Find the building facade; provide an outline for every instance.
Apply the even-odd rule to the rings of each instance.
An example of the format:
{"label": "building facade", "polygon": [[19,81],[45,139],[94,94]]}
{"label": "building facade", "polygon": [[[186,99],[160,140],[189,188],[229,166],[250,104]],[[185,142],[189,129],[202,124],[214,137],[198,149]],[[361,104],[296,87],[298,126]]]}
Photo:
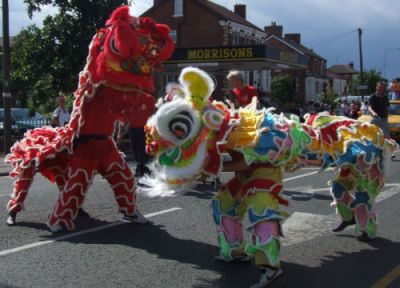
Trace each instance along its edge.
{"label": "building facade", "polygon": [[235,5],[233,12],[209,0],[155,0],[153,6],[142,15],[154,18],[158,22],[168,24],[171,28],[171,33],[176,45],[176,50],[170,60],[166,64],[166,68],[157,81],[157,91],[162,95],[165,84],[169,82],[176,81],[181,69],[187,66],[196,66],[202,68],[212,75],[217,85],[213,97],[220,100],[227,95],[229,87],[225,78],[229,71],[233,69],[240,70],[245,77],[246,84],[256,85],[262,94],[267,94],[270,90],[272,78],[272,70],[280,65],[297,69],[304,69],[307,64],[307,57],[299,57],[290,51],[282,54],[278,47],[266,44],[267,33],[246,19],[246,5],[240,4]]}

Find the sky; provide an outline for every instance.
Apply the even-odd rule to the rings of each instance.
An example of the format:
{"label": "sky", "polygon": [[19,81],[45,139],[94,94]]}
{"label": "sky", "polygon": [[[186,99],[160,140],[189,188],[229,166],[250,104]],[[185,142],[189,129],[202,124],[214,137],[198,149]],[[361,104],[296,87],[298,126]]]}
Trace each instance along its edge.
{"label": "sky", "polygon": [[[327,60],[327,67],[336,64],[347,64],[354,61],[355,67],[359,71],[360,64],[357,28],[361,28],[363,32],[362,37],[363,65],[364,70],[374,69],[380,72],[389,79],[400,76],[400,8],[398,0],[261,0],[211,0],[233,11],[234,4],[247,4],[247,20],[251,22],[262,29],[273,21],[283,26],[284,33],[301,33],[301,43],[311,49]],[[46,15],[54,14],[58,11],[52,6],[45,6],[40,13],[35,13],[32,21],[28,18],[25,5],[22,0],[9,0],[10,20],[10,35],[16,35],[22,28],[32,24],[40,26]],[[153,0],[133,0],[131,11],[133,15],[138,16],[153,5]]]}

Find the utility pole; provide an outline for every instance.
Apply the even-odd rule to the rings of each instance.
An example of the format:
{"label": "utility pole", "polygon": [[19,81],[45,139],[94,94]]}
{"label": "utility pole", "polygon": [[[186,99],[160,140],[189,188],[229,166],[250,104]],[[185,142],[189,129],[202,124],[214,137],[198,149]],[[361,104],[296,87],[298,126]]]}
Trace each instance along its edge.
{"label": "utility pole", "polygon": [[9,23],[9,15],[8,0],[2,0],[3,30],[3,91],[4,115],[4,153],[7,154],[10,150],[12,141],[11,136],[11,121],[11,103],[10,78],[10,58]]}
{"label": "utility pole", "polygon": [[[359,42],[359,47],[360,65],[360,85],[364,85],[366,83],[364,83],[363,66],[362,46],[362,38],[361,40],[362,33],[362,29],[360,28],[358,28]],[[361,93],[363,99],[364,98],[364,93],[363,92]],[[365,90],[363,89],[358,89],[361,90]]]}

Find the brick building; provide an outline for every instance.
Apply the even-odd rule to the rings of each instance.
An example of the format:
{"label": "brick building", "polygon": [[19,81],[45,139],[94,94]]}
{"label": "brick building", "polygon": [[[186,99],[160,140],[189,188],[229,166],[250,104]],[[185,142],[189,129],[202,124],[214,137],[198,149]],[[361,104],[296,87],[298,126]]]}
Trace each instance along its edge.
{"label": "brick building", "polygon": [[217,84],[216,90],[212,96],[220,100],[227,92],[228,87],[225,78],[229,70],[236,69],[242,71],[248,84],[257,85],[261,93],[267,93],[270,89],[272,70],[282,66],[290,68],[294,71],[303,70],[307,67],[308,56],[291,51],[282,52],[279,48],[272,45],[266,44],[267,33],[246,19],[246,6],[242,4],[235,5],[233,11],[207,0],[154,0],[153,6],[141,15],[154,18],[158,22],[168,24],[171,28],[171,34],[176,44],[176,50],[171,59],[167,62],[165,71],[157,76],[157,90],[160,97],[163,93],[163,88],[167,82],[176,81],[181,69],[186,66],[195,66],[200,67],[212,75]]}
{"label": "brick building", "polygon": [[326,73],[326,60],[311,49],[308,48],[301,44],[301,34],[297,33],[287,34],[283,35],[283,26],[279,25],[272,21],[271,25],[264,28],[267,35],[266,42],[269,45],[276,47],[280,49],[283,57],[307,57],[307,66],[303,69],[295,69],[285,66],[280,65],[281,67],[272,71],[272,77],[282,73],[290,75],[294,78],[295,91],[296,91],[295,99],[299,101],[319,100],[318,95],[323,92],[324,92],[327,84]]}
{"label": "brick building", "polygon": [[334,73],[346,81],[346,85],[344,89],[343,90],[343,95],[348,95],[350,91],[350,87],[352,86],[352,83],[354,75],[356,75],[360,73],[354,69],[354,64],[355,63],[351,62],[348,64],[339,64],[333,65],[327,69],[329,70],[327,71]]}

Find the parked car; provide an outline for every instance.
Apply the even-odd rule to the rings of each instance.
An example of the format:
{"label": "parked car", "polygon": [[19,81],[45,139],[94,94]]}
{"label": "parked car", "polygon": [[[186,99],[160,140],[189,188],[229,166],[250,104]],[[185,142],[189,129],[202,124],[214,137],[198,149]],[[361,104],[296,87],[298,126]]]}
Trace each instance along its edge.
{"label": "parked car", "polygon": [[[4,134],[4,109],[1,108],[0,111],[0,136],[1,138]],[[12,119],[12,123],[11,132],[12,135],[16,135],[20,134],[20,131],[18,127],[15,122],[16,121]]]}
{"label": "parked car", "polygon": [[[390,133],[391,138],[400,141],[400,100],[392,100],[390,101],[389,112],[389,116],[388,118]],[[361,115],[358,119],[362,121],[366,121],[370,122],[373,116],[369,115]]]}
{"label": "parked car", "polygon": [[[49,125],[50,121],[37,112],[31,117],[29,114],[29,109],[25,108],[11,108],[12,128],[12,135],[21,135],[27,131],[27,130]],[[0,132],[3,131],[4,121],[4,109],[0,109]]]}

